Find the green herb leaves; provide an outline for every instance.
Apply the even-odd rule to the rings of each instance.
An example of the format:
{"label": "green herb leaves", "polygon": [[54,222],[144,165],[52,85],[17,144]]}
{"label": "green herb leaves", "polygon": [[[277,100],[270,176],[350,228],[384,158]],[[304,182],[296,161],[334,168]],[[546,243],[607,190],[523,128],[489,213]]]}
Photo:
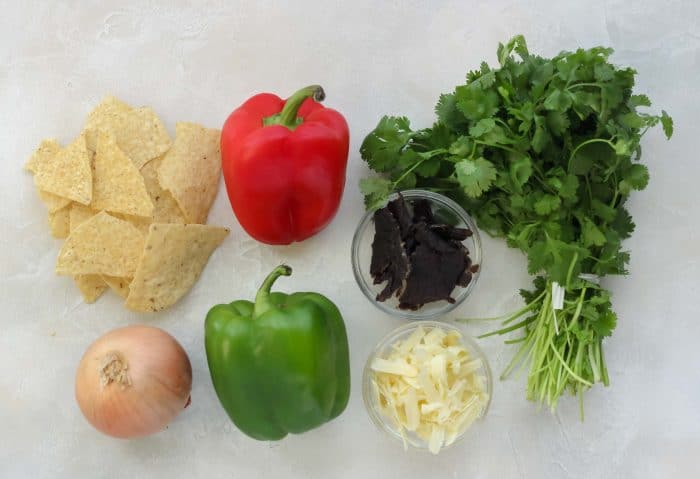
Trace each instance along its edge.
{"label": "green herb leaves", "polygon": [[[508,318],[526,317],[517,327],[509,326],[502,331],[526,328],[522,348],[533,347],[528,396],[553,406],[566,388],[577,394],[597,381],[608,382],[600,341],[614,330],[616,322],[608,291],[579,279],[581,272],[596,275],[625,274],[630,254],[622,249],[622,241],[630,235],[635,226],[624,205],[632,191],[645,189],[649,181],[649,171],[641,162],[641,138],[647,130],[660,124],[669,139],[673,132],[673,121],[664,110],[659,116],[642,111],[652,105],[647,95],[632,94],[636,72],[630,68],[619,68],[609,62],[612,49],[600,47],[564,52],[550,59],[531,54],[522,35],[497,48],[498,69],[483,63],[451,92],[441,95],[435,110],[438,120],[432,127],[414,131],[405,117],[384,117],[364,141],[360,152],[370,168],[384,176],[362,180],[361,186],[368,208],[377,207],[394,190],[412,186],[446,194],[462,204],[477,220],[480,227],[493,235],[506,237],[509,245],[520,249],[527,255],[530,274],[539,275],[533,292],[523,295],[533,306]],[[565,287],[567,304],[561,316],[568,326],[559,328],[553,309],[546,302],[553,281]],[[530,341],[537,327],[537,339]]]}
{"label": "green herb leaves", "polygon": [[[660,123],[668,137],[672,134],[673,121],[664,111],[659,117],[637,110],[652,104],[646,95],[632,95],[635,71],[629,68],[617,68],[608,61],[613,50],[600,47],[561,53],[550,60],[529,53],[523,36],[517,36],[496,50],[500,67],[494,70],[485,63],[467,75],[466,83],[441,96],[435,109],[439,120],[430,128],[412,131],[408,119],[401,117],[384,117],[364,141],[360,152],[372,170],[388,175],[388,183],[378,181],[362,186],[370,206],[393,191],[407,185],[439,191],[460,201],[487,231],[505,237],[521,223],[531,226],[527,238],[519,241],[517,245],[529,255],[535,243],[545,241],[545,233],[554,229],[565,236],[562,240],[586,251],[577,258],[576,269],[597,274],[610,267],[602,267],[594,260],[604,252],[616,251],[615,263],[619,266],[627,260],[621,249],[622,236],[610,225],[632,191],[644,189],[649,181],[648,169],[640,163],[640,141],[644,132]],[[544,262],[544,273],[551,276],[561,268],[554,262]]]}
{"label": "green herb leaves", "polygon": [[496,178],[497,173],[494,165],[482,157],[475,159],[465,159],[460,161],[455,164],[455,174],[458,182],[467,196],[474,198],[479,196],[488,189]]}

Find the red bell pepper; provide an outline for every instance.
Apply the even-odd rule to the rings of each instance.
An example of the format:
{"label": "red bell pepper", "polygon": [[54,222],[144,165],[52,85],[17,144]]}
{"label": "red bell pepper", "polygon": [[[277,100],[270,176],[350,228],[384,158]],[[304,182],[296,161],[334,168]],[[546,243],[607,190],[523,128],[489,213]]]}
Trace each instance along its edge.
{"label": "red bell pepper", "polygon": [[309,238],[327,226],[337,212],[344,187],[349,144],[349,132],[347,123],[341,114],[320,104],[326,95],[320,86],[309,86],[298,91],[285,101],[274,94],[264,93],[253,96],[230,114],[223,127],[221,137],[222,169],[231,206],[242,227],[256,240],[270,244],[287,244]]}

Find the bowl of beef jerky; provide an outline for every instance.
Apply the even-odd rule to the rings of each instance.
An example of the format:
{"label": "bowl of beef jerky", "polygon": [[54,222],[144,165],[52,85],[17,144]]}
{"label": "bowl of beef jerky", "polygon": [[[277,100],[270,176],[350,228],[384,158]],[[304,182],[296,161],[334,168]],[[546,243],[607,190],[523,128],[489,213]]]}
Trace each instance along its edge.
{"label": "bowl of beef jerky", "polygon": [[436,319],[455,309],[470,295],[477,281],[482,262],[481,242],[474,221],[458,204],[443,195],[423,190],[407,190],[391,195],[384,207],[365,213],[353,237],[351,257],[354,275],[364,295],[381,310],[391,315],[412,319]]}

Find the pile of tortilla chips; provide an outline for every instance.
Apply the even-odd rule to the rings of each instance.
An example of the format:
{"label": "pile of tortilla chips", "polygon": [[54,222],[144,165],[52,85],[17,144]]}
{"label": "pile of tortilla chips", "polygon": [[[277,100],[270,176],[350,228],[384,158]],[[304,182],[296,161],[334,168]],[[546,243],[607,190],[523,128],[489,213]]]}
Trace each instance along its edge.
{"label": "pile of tortilla chips", "polygon": [[57,259],[56,271],[59,275],[71,275],[87,303],[92,303],[108,288],[123,298],[128,309],[136,311],[159,311],[172,305],[188,292],[199,277],[214,250],[220,245],[229,232],[226,228],[205,225],[208,213],[217,193],[221,171],[219,139],[221,132],[190,123],[177,123],[173,142],[158,116],[148,107],[134,108],[109,95],[88,116],[84,130],[65,148],[52,139],[44,140],[24,167],[32,173],[39,196],[48,209],[49,226],[54,237],[66,239]]}

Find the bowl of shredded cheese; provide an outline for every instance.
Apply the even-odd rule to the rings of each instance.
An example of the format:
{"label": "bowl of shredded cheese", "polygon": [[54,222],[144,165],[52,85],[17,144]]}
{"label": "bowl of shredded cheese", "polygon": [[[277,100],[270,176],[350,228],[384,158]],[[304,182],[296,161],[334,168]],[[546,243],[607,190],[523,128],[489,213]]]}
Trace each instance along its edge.
{"label": "bowl of shredded cheese", "polygon": [[492,395],[492,375],[485,356],[474,340],[467,336],[459,326],[450,323],[431,321],[420,321],[399,327],[384,338],[369,356],[363,374],[363,397],[367,411],[373,423],[392,437],[401,441],[407,450],[410,446],[436,454],[463,438],[472,425],[483,420],[487,413]]}

